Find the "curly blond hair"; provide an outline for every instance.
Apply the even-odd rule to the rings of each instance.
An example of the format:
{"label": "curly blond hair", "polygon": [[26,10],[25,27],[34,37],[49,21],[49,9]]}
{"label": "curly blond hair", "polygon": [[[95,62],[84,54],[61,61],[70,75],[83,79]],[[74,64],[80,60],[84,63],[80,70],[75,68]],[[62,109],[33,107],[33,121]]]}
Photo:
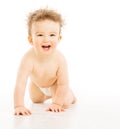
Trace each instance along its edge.
{"label": "curly blond hair", "polygon": [[61,14],[54,10],[46,8],[42,9],[39,9],[29,13],[28,17],[27,18],[28,33],[30,36],[31,34],[31,27],[34,22],[36,22],[46,20],[51,20],[55,22],[58,22],[60,26],[60,33],[61,31],[61,26],[62,28],[64,24],[64,20],[62,18]]}

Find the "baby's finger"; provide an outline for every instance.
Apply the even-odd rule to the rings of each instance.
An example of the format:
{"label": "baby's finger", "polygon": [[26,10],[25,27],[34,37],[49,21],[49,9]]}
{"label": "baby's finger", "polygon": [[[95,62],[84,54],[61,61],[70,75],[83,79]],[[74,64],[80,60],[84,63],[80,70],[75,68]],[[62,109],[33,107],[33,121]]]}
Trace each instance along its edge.
{"label": "baby's finger", "polygon": [[19,115],[23,115],[21,114],[23,113],[18,111],[13,114],[17,116]]}
{"label": "baby's finger", "polygon": [[28,109],[28,111],[25,111],[25,115],[31,115],[31,113]]}
{"label": "baby's finger", "polygon": [[58,111],[59,112],[61,112],[65,110],[63,108],[59,108]]}
{"label": "baby's finger", "polygon": [[46,111],[51,111],[51,108],[47,108]]}
{"label": "baby's finger", "polygon": [[50,107],[45,110],[47,111],[54,112],[54,108]]}

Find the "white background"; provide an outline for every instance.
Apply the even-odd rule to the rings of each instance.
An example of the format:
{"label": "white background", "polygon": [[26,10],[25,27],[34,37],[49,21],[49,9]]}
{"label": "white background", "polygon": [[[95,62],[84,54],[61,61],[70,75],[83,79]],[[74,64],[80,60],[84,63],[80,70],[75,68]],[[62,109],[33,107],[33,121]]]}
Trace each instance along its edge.
{"label": "white background", "polygon": [[116,109],[120,109],[120,7],[119,0],[72,0],[68,1],[64,0],[25,0],[21,1],[11,0],[5,0],[0,3],[0,106],[4,108],[4,105],[12,105],[13,99],[13,93],[16,77],[17,71],[21,58],[24,54],[30,47],[30,46],[27,40],[27,32],[26,19],[29,12],[39,8],[48,6],[49,7],[55,9],[62,14],[65,19],[66,23],[62,31],[63,37],[61,42],[58,47],[64,54],[68,62],[69,69],[70,83],[71,88],[72,88],[79,100],[83,102],[108,105],[112,106]]}

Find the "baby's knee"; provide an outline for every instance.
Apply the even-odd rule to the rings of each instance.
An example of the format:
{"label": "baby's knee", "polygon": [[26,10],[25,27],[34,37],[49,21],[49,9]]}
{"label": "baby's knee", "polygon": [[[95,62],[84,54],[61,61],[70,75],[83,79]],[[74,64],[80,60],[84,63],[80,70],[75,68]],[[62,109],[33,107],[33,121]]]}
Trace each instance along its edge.
{"label": "baby's knee", "polygon": [[42,98],[31,98],[31,101],[34,103],[43,103],[44,101],[44,97]]}

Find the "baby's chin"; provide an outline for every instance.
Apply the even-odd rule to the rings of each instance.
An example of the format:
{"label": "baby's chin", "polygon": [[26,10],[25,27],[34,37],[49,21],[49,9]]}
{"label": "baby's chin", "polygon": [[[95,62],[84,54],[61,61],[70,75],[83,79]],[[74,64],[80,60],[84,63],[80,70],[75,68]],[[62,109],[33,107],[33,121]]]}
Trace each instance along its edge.
{"label": "baby's chin", "polygon": [[41,53],[45,55],[48,55],[53,53],[54,52],[54,48],[53,50],[51,46],[50,48],[42,48],[42,49]]}

